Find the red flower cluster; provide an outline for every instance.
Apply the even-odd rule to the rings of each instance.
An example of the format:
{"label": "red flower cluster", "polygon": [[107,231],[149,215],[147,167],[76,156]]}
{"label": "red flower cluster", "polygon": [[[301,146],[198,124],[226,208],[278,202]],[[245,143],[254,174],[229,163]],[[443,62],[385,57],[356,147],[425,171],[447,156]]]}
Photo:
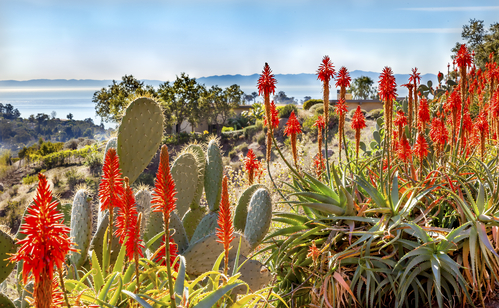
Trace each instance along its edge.
{"label": "red flower cluster", "polygon": [[276,86],[275,85],[277,82],[267,62],[265,65],[261,75],[260,76],[258,80],[257,85],[259,91],[259,95],[263,95],[265,96],[270,94],[270,93],[274,94]]}
{"label": "red flower cluster", "polygon": [[414,85],[415,89],[417,89],[417,84],[419,84],[421,80],[420,73],[417,72],[417,67],[416,67],[412,69],[412,73],[409,78],[409,82],[412,82]]}
{"label": "red flower cluster", "polygon": [[220,205],[220,209],[218,217],[218,226],[216,234],[219,239],[216,241],[224,246],[225,256],[225,274],[227,274],[227,271],[229,259],[228,255],[229,253],[230,244],[235,237],[234,234],[234,228],[230,208],[230,204],[228,190],[227,178],[228,177],[224,176],[222,184],[222,196]]}
{"label": "red flower cluster", "polygon": [[313,126],[317,127],[319,131],[321,131],[325,129],[325,124],[324,119],[322,115],[319,115],[316,121],[315,121]]}
{"label": "red flower cluster", "polygon": [[[177,198],[175,198],[176,192],[175,184],[173,178],[171,174],[169,163],[169,155],[167,146],[163,145],[161,148],[160,161],[159,165],[156,179],[155,184],[155,188],[153,193],[152,206],[155,212],[163,212],[165,217],[169,219],[170,214],[176,207],[176,202]],[[168,223],[166,220],[164,224]]]}
{"label": "red flower cluster", "polygon": [[416,156],[420,159],[420,163],[421,162],[423,158],[427,156],[429,152],[428,151],[429,146],[423,134],[421,133],[419,133],[415,144],[414,145],[413,151]]}
{"label": "red flower cluster", "polygon": [[[278,128],[279,122],[279,113],[273,100],[270,105],[270,110],[271,116],[272,122],[271,120],[272,128]],[[267,126],[268,124],[266,117],[265,115],[264,117],[264,125]]]}
{"label": "red flower cluster", "polygon": [[351,121],[351,128],[354,130],[359,130],[365,128],[366,126],[365,118],[361,110],[360,106],[358,106],[355,113],[354,114]]}
{"label": "red flower cluster", "polygon": [[345,88],[349,87],[350,85],[351,77],[350,77],[347,69],[345,68],[347,67],[341,67],[338,73],[337,78],[336,87]]}
{"label": "red flower cluster", "polygon": [[408,124],[407,119],[404,112],[402,110],[398,110],[400,111],[397,111],[395,121],[394,119],[394,124],[398,126],[399,127],[399,131],[405,126]]}
{"label": "red flower cluster", "polygon": [[471,67],[472,61],[472,57],[467,48],[465,44],[461,44],[460,48],[455,59],[456,62],[458,67],[461,68],[467,67]]}
{"label": "red flower cluster", "polygon": [[335,107],[335,113],[341,116],[346,114],[348,110],[347,107],[346,103],[344,99],[340,99],[337,103]]}
{"label": "red flower cluster", "polygon": [[328,55],[324,56],[322,61],[317,72],[318,78],[320,80],[323,82],[327,82],[328,83],[331,78],[334,78],[335,74],[334,66],[332,62],[329,57]]}
{"label": "red flower cluster", "polygon": [[[166,248],[165,244],[166,236],[163,236],[162,239],[161,245],[153,261],[163,266],[165,266],[166,265],[165,260],[166,252]],[[170,261],[170,265],[173,265],[173,263],[178,254],[177,244],[175,242],[172,236],[169,239],[169,249]],[[177,263],[174,268],[175,271],[178,271],[179,267],[179,263]]]}
{"label": "red flower cluster", "polygon": [[409,161],[411,157],[411,147],[404,133],[402,136],[400,139],[397,150],[397,154],[398,158],[405,162]]}
{"label": "red flower cluster", "polygon": [[379,88],[379,94],[381,99],[385,102],[391,102],[396,99],[396,85],[395,78],[392,71],[390,67],[384,67],[382,73],[380,74],[379,85],[378,90]]}
{"label": "red flower cluster", "polygon": [[420,101],[418,112],[418,126],[422,128],[424,133],[424,131],[426,126],[427,125],[425,124],[430,122],[430,115],[428,103],[427,99],[424,96]]}
{"label": "red flower cluster", "polygon": [[248,174],[249,184],[253,184],[254,175],[256,170],[258,170],[258,169],[260,165],[252,149],[248,149],[247,156],[243,159],[245,169]]}
{"label": "red flower cluster", "polygon": [[103,173],[100,185],[99,186],[99,198],[101,205],[101,211],[110,210],[116,207],[120,208],[122,205],[122,196],[124,193],[123,185],[122,184],[123,180],[116,149],[110,148],[107,152],[105,158],[103,169]]}
{"label": "red flower cluster", "polygon": [[289,117],[284,131],[285,135],[290,136],[295,135],[299,133],[302,133],[301,128],[301,126],[294,112],[293,110]]}

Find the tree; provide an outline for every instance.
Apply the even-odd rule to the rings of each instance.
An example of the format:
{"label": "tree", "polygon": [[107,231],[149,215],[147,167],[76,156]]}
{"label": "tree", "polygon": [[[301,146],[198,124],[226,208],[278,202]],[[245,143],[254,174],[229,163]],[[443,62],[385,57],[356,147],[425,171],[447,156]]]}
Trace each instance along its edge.
{"label": "tree", "polygon": [[93,125],[94,123],[92,118],[85,118],[84,121],[85,122]]}
{"label": "tree", "polygon": [[[490,53],[494,51],[494,56],[493,61],[499,63],[499,21],[490,25],[489,29],[485,28],[483,20],[470,19],[470,25],[464,25],[461,36],[466,42],[467,47],[471,50],[475,52],[475,64],[479,67],[483,69],[485,68],[485,64],[488,60]],[[455,54],[451,57],[454,58],[462,43],[457,42],[455,47],[451,51]]]}
{"label": "tree", "polygon": [[249,94],[245,94],[244,96],[244,100],[248,102],[249,104],[253,99],[253,95]]}
{"label": "tree", "polygon": [[176,123],[178,132],[182,131],[186,127],[182,127],[182,123],[186,121],[191,125],[192,129],[199,124],[201,118],[201,114],[199,106],[199,99],[204,86],[199,85],[194,77],[192,79],[186,74],[181,72],[181,77],[177,76],[175,81],[173,83],[167,82],[159,85],[158,94],[162,101],[166,121],[168,126]]}
{"label": "tree", "polygon": [[144,83],[137,80],[131,75],[124,75],[120,83],[117,83],[114,79],[112,84],[107,88],[102,88],[101,90],[94,93],[92,101],[96,104],[95,109],[97,115],[101,117],[101,120],[107,123],[112,122],[116,123],[120,121],[124,110],[130,102],[129,100],[137,95],[139,96],[144,95],[148,95],[153,97],[157,97],[156,93],[152,86],[144,86]]}
{"label": "tree", "polygon": [[374,88],[372,86],[374,82],[373,81],[370,77],[366,76],[360,76],[362,77],[355,78],[349,90],[353,95],[354,97],[358,99],[362,99],[366,100],[367,99],[376,92]]}
{"label": "tree", "polygon": [[259,96],[257,92],[252,92],[251,94],[253,98],[253,103],[256,103],[256,98]]}
{"label": "tree", "polygon": [[233,109],[239,105],[242,100],[243,93],[238,85],[233,85],[223,90],[217,86],[213,86],[209,89],[205,89],[202,94],[200,100],[202,109],[206,119],[208,122],[217,126],[217,134],[221,134],[221,129],[230,117],[234,115]]}
{"label": "tree", "polygon": [[312,99],[312,97],[310,96],[305,96],[303,100],[303,102],[305,102]]}
{"label": "tree", "polygon": [[6,119],[16,119],[20,117],[20,113],[18,109],[13,107],[11,104],[7,104],[1,108],[3,112],[3,117]]}
{"label": "tree", "polygon": [[56,115],[57,115],[56,111],[52,111],[51,114],[51,118],[54,119],[55,119]]}
{"label": "tree", "polygon": [[273,98],[276,103],[285,104],[295,104],[297,103],[294,97],[288,97],[285,93],[284,91],[279,91],[278,94],[273,97]]}
{"label": "tree", "polygon": [[70,113],[67,115],[67,119],[70,120],[74,119],[73,118],[73,114],[71,113]]}

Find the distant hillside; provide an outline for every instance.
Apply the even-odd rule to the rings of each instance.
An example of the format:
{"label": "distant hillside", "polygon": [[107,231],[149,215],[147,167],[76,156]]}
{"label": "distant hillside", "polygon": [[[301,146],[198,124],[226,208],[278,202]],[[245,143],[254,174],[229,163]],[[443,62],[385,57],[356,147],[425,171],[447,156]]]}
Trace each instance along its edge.
{"label": "distant hillside", "polygon": [[[64,79],[48,80],[50,79],[38,79],[34,80],[23,81],[9,80],[0,80],[0,99],[12,96],[21,96],[21,92],[29,91],[43,98],[50,93],[53,97],[55,92],[79,92],[79,97],[85,96],[91,99],[93,92],[110,85],[113,80],[95,80],[83,79],[79,80],[73,79],[68,80]],[[284,91],[290,97],[294,97],[299,100],[306,96],[310,96],[314,98],[320,98],[322,94],[321,83],[317,80],[317,76],[313,74],[301,73],[303,74],[276,74],[277,84],[277,91]],[[199,83],[210,87],[214,85],[225,87],[235,84],[240,85],[243,91],[248,94],[257,91],[256,86],[259,74],[251,75],[228,75],[212,76],[196,78]],[[396,81],[399,86],[398,92],[399,96],[403,96],[407,95],[407,90],[399,85],[407,83],[410,74],[395,74]],[[356,70],[349,73],[352,79],[362,76],[367,76],[377,83],[380,73]],[[431,79],[436,84],[437,78],[435,74],[426,74],[421,76],[423,84]],[[141,80],[146,84],[156,87],[165,81],[155,80]],[[334,99],[335,96],[333,92],[330,98]],[[121,77],[115,79],[119,81]]]}

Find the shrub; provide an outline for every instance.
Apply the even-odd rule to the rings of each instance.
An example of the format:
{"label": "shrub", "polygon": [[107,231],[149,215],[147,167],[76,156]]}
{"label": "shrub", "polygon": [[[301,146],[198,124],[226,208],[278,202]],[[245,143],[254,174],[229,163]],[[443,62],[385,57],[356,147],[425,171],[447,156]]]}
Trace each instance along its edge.
{"label": "shrub", "polygon": [[[76,150],[78,147],[79,141],[75,139],[72,139],[64,143],[64,147],[62,148],[67,149]],[[46,155],[47,154],[42,154],[42,156]],[[45,142],[44,144],[46,144]]]}
{"label": "shrub", "polygon": [[298,112],[298,108],[295,106],[297,105],[289,104],[288,105],[277,107],[277,109],[279,113],[279,117],[282,118],[289,118],[289,117],[294,110],[295,114],[299,113]]}
{"label": "shrub", "polygon": [[261,131],[253,137],[253,140],[259,144],[262,145],[264,145],[266,140],[266,133],[262,131]]}
{"label": "shrub", "polygon": [[[324,111],[323,104],[318,104],[314,105],[308,110],[317,115],[323,115],[324,113]],[[330,115],[335,114],[335,106],[330,104],[329,107]]]}
{"label": "shrub", "polygon": [[[354,113],[355,113],[357,108],[355,108],[351,110],[347,113],[348,117],[352,118]],[[367,111],[363,109],[362,110],[361,108],[361,112],[362,112],[365,117],[367,113]]]}
{"label": "shrub", "polygon": [[376,119],[382,116],[383,116],[383,109],[374,109],[372,110],[366,114],[366,118],[369,119]]}
{"label": "shrub", "polygon": [[71,190],[74,189],[75,186],[83,182],[84,182],[82,175],[78,173],[75,169],[71,169],[65,173],[65,176],[67,180],[67,183]]}
{"label": "shrub", "polygon": [[34,175],[29,175],[25,177],[22,179],[22,183],[25,185],[30,185],[36,182],[38,179],[38,178],[36,174]]}
{"label": "shrub", "polygon": [[221,133],[221,137],[224,139],[234,139],[238,138],[238,137],[243,135],[243,130],[234,130],[236,131],[231,131],[223,132]]}
{"label": "shrub", "polygon": [[230,159],[233,159],[237,154],[235,150],[234,149],[230,151],[229,151],[228,155]]}
{"label": "shrub", "polygon": [[253,137],[258,131],[258,129],[256,125],[252,125],[252,126],[245,127],[243,130],[244,137],[247,139],[249,139]]}
{"label": "shrub", "polygon": [[313,106],[319,104],[323,104],[323,100],[321,99],[312,99],[305,101],[303,104],[303,108],[304,110],[308,110]]}
{"label": "shrub", "polygon": [[224,126],[222,129],[222,133],[227,132],[234,131],[234,127],[230,127]]}
{"label": "shrub", "polygon": [[311,133],[317,134],[317,128],[318,127],[314,126],[316,119],[317,121],[318,116],[316,113],[314,116],[308,117],[303,121],[302,128],[304,132],[308,133],[313,132]]}
{"label": "shrub", "polygon": [[92,175],[97,175],[101,172],[103,158],[103,154],[100,153],[96,151],[91,151],[85,158],[84,164],[89,167],[89,169]]}
{"label": "shrub", "polygon": [[245,142],[235,147],[234,150],[237,152],[246,152],[248,149],[248,144]]}
{"label": "shrub", "polygon": [[264,123],[262,120],[257,120],[255,124],[255,125],[259,131],[263,129]]}
{"label": "shrub", "polygon": [[144,172],[140,174],[136,181],[137,185],[138,184],[148,185],[152,187],[155,185],[155,177],[153,174]]}

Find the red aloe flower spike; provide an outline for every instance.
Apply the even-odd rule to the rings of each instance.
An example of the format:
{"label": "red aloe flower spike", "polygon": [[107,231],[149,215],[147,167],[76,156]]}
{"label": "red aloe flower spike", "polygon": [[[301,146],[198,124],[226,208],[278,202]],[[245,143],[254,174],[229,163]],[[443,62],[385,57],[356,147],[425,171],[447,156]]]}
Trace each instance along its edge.
{"label": "red aloe flower spike", "polygon": [[349,75],[348,71],[345,66],[341,67],[338,73],[337,78],[336,87],[340,87],[340,99],[345,99],[346,95],[346,88],[350,86],[351,78]]}
{"label": "red aloe flower spike", "polygon": [[271,157],[271,147],[273,132],[273,122],[274,118],[271,110],[270,97],[270,93],[275,94],[275,85],[277,82],[268,64],[266,62],[263,70],[258,80],[257,84],[259,92],[259,95],[263,95],[264,98],[265,114],[266,119],[272,119],[272,124],[270,121],[267,123],[268,127],[267,136],[267,160],[269,161]]}
{"label": "red aloe flower spike", "polygon": [[392,110],[393,102],[396,98],[396,85],[395,78],[392,71],[390,67],[385,67],[380,75],[379,84],[379,93],[380,97],[384,104],[384,111],[386,126],[386,136],[391,136],[392,132]]}
{"label": "red aloe flower spike", "polygon": [[480,145],[482,162],[484,157],[485,151],[485,145],[486,137],[489,133],[489,125],[487,119],[487,114],[485,110],[481,110],[477,118],[475,124],[476,128],[480,134]]}
{"label": "red aloe flower spike", "polygon": [[340,98],[340,99],[336,105],[335,110],[336,114],[340,115],[339,116],[339,125],[338,129],[339,141],[339,158],[341,161],[341,153],[343,137],[344,128],[345,120],[345,116],[348,110],[347,107],[346,103],[344,98]]}
{"label": "red aloe flower spike", "polygon": [[325,124],[324,119],[322,116],[323,115],[319,115],[313,126],[316,126],[318,129],[318,147],[319,159],[322,160],[322,143],[323,135],[322,133],[325,128]]}
{"label": "red aloe flower spike", "polygon": [[136,204],[132,189],[129,185],[129,179],[125,176],[125,185],[123,198],[122,202],[122,206],[119,208],[116,223],[117,230],[115,231],[114,235],[118,237],[122,245],[127,235],[128,228],[134,223],[138,214],[136,208]]}
{"label": "red aloe flower spike", "polygon": [[[272,124],[271,122],[273,129],[274,129],[278,128],[279,122],[279,113],[274,102],[275,101],[272,101],[270,106],[271,112]],[[268,126],[267,118],[264,115],[264,125],[267,126]]]}
{"label": "red aloe flower spike", "polygon": [[243,159],[245,169],[248,174],[248,179],[249,185],[253,185],[255,170],[257,170],[259,166],[259,164],[254,153],[252,149],[248,149],[247,156]]}
{"label": "red aloe flower spike", "polygon": [[222,185],[222,196],[220,205],[220,209],[218,217],[218,226],[216,235],[220,239],[216,241],[220,243],[224,246],[225,256],[225,265],[224,274],[227,275],[229,258],[229,254],[230,244],[235,237],[233,233],[234,233],[234,228],[230,208],[230,204],[228,190],[227,178],[224,174]]}
{"label": "red aloe flower spike", "polygon": [[402,138],[402,133],[403,127],[407,125],[407,117],[406,119],[405,114],[402,110],[398,110],[400,111],[397,111],[395,121],[394,119],[394,123],[397,127],[398,125],[398,134],[399,138]]}
{"label": "red aloe flower spike", "polygon": [[366,127],[365,118],[361,110],[360,106],[358,106],[355,113],[354,114],[351,121],[351,128],[356,131],[356,150],[357,162],[358,160],[358,156],[360,141],[360,130]]}
{"label": "red aloe flower spike", "polygon": [[411,158],[411,147],[404,133],[400,139],[397,151],[398,158],[405,162],[408,162]]}
{"label": "red aloe flower spike", "polygon": [[[169,158],[168,149],[166,145],[161,146],[160,161],[155,184],[155,188],[153,193],[152,206],[155,212],[163,212],[164,228],[166,236],[166,242],[169,242],[170,235],[169,232],[169,226],[170,214],[176,207],[176,202],[177,198],[175,198],[176,193],[175,184],[172,177],[169,164]],[[170,299],[172,304],[171,307],[174,308],[175,299],[174,297],[173,282],[170,265],[171,264],[167,263],[167,271],[169,282]],[[169,250],[165,248],[167,260],[169,257]]]}
{"label": "red aloe flower spike", "polygon": [[296,138],[297,134],[302,132],[300,124],[295,115],[294,111],[293,110],[287,122],[284,133],[285,135],[290,136],[291,140],[291,144],[293,157],[295,164],[295,165],[298,169],[297,160],[297,147],[296,142],[297,142]]}
{"label": "red aloe flower spike", "polygon": [[422,132],[425,132],[426,128],[426,123],[430,123],[430,115],[428,103],[427,98],[423,97],[420,102],[418,113],[418,127],[422,127]]}
{"label": "red aloe flower spike", "polygon": [[313,162],[313,166],[316,172],[317,178],[319,178],[320,179],[325,169],[326,169],[325,162],[320,152],[314,158]]}
{"label": "red aloe flower spike", "polygon": [[329,122],[329,83],[332,78],[334,78],[335,74],[334,66],[328,55],[323,57],[323,59],[317,71],[318,79],[323,82],[323,94],[324,114],[325,122],[327,126]]}
{"label": "red aloe flower spike", "polygon": [[438,117],[434,117],[432,121],[432,123],[430,133],[430,137],[435,144],[437,148],[437,156],[442,152],[443,148],[448,141],[448,132],[443,121],[439,118]]}
{"label": "red aloe flower spike", "polygon": [[76,252],[69,237],[70,228],[61,223],[64,215],[57,210],[57,201],[53,199],[46,177],[41,172],[38,176],[39,180],[37,192],[32,204],[27,210],[25,221],[21,226],[21,233],[27,236],[21,240],[17,240],[17,244],[20,246],[19,250],[8,259],[12,262],[24,261],[22,276],[25,284],[31,272],[35,279],[34,294],[35,307],[40,308],[51,307],[53,286],[52,283],[54,267],[61,269],[67,254],[71,251]]}
{"label": "red aloe flower spike", "polygon": [[313,261],[314,264],[316,264],[317,260],[321,254],[321,250],[320,249],[316,247],[315,241],[313,241],[311,246],[310,246],[308,251],[307,258],[311,257]]}
{"label": "red aloe flower spike", "polygon": [[[416,67],[412,69],[412,73],[409,78],[409,82],[412,82],[414,87],[414,104],[415,110],[418,110],[418,98],[416,94],[418,91],[418,85],[420,84],[421,80],[420,73],[417,72],[417,67]],[[417,124],[417,114],[415,120]]]}
{"label": "red aloe flower spike", "polygon": [[[165,236],[163,236],[162,239],[161,245],[154,257],[153,261],[163,266],[165,266],[166,265],[165,260],[165,247],[166,249],[165,242]],[[178,250],[177,245],[174,240],[173,237],[170,237],[169,248],[170,262],[170,266],[172,266],[174,261],[178,254]],[[174,268],[174,271],[178,272],[179,267],[180,263],[176,263]]]}
{"label": "red aloe flower spike", "polygon": [[457,54],[455,60],[459,69],[460,75],[460,85],[461,89],[462,101],[465,101],[466,88],[467,80],[467,68],[471,66],[472,62],[472,58],[465,44],[462,44],[459,49]]}
{"label": "red aloe flower spike", "polygon": [[414,147],[413,151],[419,159],[420,160],[420,164],[422,164],[423,158],[424,158],[428,155],[429,151],[428,150],[429,146],[423,134],[419,132],[415,145],[414,143]]}

